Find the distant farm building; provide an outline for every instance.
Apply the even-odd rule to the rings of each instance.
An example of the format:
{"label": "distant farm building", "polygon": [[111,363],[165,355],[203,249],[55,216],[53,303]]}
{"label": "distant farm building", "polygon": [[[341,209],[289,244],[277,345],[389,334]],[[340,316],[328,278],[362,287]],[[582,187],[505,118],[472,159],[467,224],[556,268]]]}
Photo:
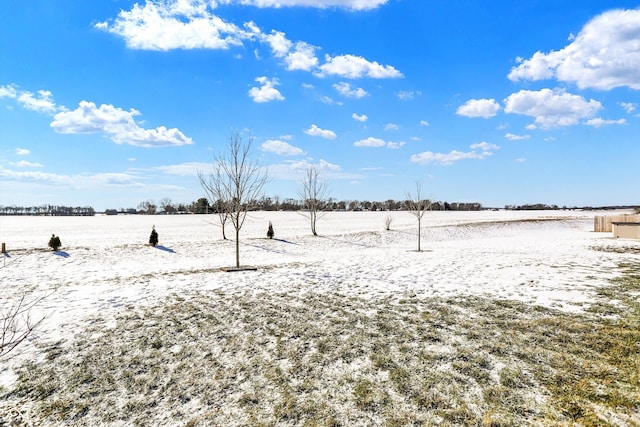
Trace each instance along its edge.
{"label": "distant farm building", "polygon": [[613,237],[615,238],[636,239],[640,239],[640,222],[613,222],[612,227]]}

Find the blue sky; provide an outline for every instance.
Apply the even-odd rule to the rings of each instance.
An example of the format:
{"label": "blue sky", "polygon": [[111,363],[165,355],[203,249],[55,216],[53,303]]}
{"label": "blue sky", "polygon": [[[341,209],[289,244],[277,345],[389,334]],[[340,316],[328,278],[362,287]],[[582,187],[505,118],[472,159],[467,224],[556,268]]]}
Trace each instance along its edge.
{"label": "blue sky", "polygon": [[142,201],[169,198],[175,202],[191,202],[204,195],[195,173],[210,170],[214,155],[223,150],[233,130],[253,139],[254,154],[273,177],[265,189],[265,195],[297,198],[304,169],[310,164],[319,167],[333,198],[343,200],[403,199],[420,181],[424,193],[439,201],[479,201],[485,206],[532,203],[591,206],[640,203],[640,4],[636,1],[570,0],[507,1],[433,0],[150,0],[138,3],[124,0],[8,0],[0,3],[0,205],[65,204],[99,209],[136,207]]}

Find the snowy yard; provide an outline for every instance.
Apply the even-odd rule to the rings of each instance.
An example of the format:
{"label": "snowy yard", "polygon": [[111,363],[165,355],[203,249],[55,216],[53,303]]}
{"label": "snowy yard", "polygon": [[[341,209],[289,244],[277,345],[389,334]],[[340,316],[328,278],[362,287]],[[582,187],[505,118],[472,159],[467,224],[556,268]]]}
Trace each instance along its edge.
{"label": "snowy yard", "polygon": [[[416,252],[416,219],[406,212],[330,212],[318,222],[319,237],[313,237],[303,214],[285,212],[253,212],[241,232],[241,262],[258,270],[225,274],[220,268],[234,264],[234,243],[222,240],[216,216],[0,217],[0,238],[9,249],[0,269],[2,310],[25,293],[30,300],[45,297],[31,313],[34,318],[45,316],[43,323],[0,367],[0,418],[66,425],[465,425],[509,425],[566,423],[640,425],[638,378],[618,370],[640,368],[637,351],[616,363],[597,348],[600,341],[610,343],[624,327],[608,322],[628,322],[627,314],[638,316],[636,271],[640,262],[640,242],[612,239],[609,233],[592,233],[594,212],[549,211],[541,212],[429,212],[422,225],[422,252]],[[580,363],[593,363],[597,375],[587,369],[586,379],[569,377]],[[45,247],[52,232],[61,237],[62,250],[55,254]],[[152,226],[159,232],[159,248],[146,246]],[[574,395],[574,383],[597,395]],[[275,240],[265,238],[269,221],[273,222]],[[383,230],[386,215],[392,215],[391,231]],[[625,335],[632,349],[639,335]]]}

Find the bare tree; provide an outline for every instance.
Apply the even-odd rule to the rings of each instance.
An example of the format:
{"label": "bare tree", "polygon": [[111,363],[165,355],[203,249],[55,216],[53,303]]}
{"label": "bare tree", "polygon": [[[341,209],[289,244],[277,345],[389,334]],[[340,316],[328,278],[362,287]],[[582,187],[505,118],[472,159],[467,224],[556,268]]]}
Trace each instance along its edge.
{"label": "bare tree", "polygon": [[416,217],[418,224],[418,244],[417,249],[419,253],[421,250],[421,225],[422,219],[429,208],[431,204],[430,200],[422,198],[421,184],[418,182],[416,182],[416,190],[415,197],[410,193],[408,191],[406,195],[407,199],[407,207],[410,213]]}
{"label": "bare tree", "polygon": [[164,198],[159,201],[159,204],[161,208],[164,212],[169,214],[171,213],[175,213],[176,209],[171,199],[169,198]]}
{"label": "bare tree", "polygon": [[321,216],[321,210],[323,201],[327,196],[328,191],[326,181],[319,180],[320,172],[320,168],[314,165],[309,165],[306,170],[305,175],[301,182],[302,186],[299,195],[302,200],[303,206],[310,221],[311,231],[314,236],[318,236],[316,228],[317,221]]}
{"label": "bare tree", "polygon": [[226,224],[229,218],[229,212],[225,208],[225,204],[221,200],[217,200],[213,207],[216,212],[218,216],[222,231],[223,240],[227,240],[226,233]]}
{"label": "bare tree", "polygon": [[149,199],[140,203],[138,206],[139,211],[144,214],[155,215],[157,206],[153,200]]}
{"label": "bare tree", "polygon": [[240,268],[240,256],[239,245],[240,231],[246,218],[250,201],[260,199],[264,185],[269,181],[268,174],[262,168],[259,163],[251,158],[251,148],[252,140],[250,136],[247,142],[243,142],[242,135],[238,132],[234,132],[229,138],[227,148],[228,152],[223,155],[216,155],[214,159],[213,170],[208,176],[199,171],[198,175],[201,185],[212,201],[220,201],[223,211],[228,214],[228,218],[235,230],[236,268]]}
{"label": "bare tree", "polygon": [[27,302],[24,294],[18,301],[12,304],[4,311],[0,313],[0,358],[5,356],[13,350],[27,338],[44,319],[44,316],[35,322],[31,317],[31,309],[42,299],[37,299],[31,302]]}

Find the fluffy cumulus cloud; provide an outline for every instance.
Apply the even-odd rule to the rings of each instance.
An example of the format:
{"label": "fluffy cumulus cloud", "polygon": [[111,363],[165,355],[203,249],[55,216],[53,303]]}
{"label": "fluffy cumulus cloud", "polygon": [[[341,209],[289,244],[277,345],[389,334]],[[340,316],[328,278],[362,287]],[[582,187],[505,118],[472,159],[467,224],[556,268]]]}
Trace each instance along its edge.
{"label": "fluffy cumulus cloud", "polygon": [[286,54],[285,61],[287,70],[292,71],[294,70],[309,71],[313,70],[318,64],[318,59],[315,54],[315,47],[305,42],[296,42],[294,49]]}
{"label": "fluffy cumulus cloud", "polygon": [[304,151],[298,147],[296,147],[284,141],[278,140],[266,140],[261,146],[261,150],[268,152],[272,152],[282,156],[292,156],[303,155]]}
{"label": "fluffy cumulus cloud", "polygon": [[640,8],[632,10],[611,10],[596,17],[587,23],[569,45],[557,51],[547,53],[537,52],[529,59],[518,58],[519,64],[510,71],[508,78],[513,81],[526,80],[538,80],[555,78],[560,81],[575,83],[579,88],[592,88],[608,90],[618,87],[627,87],[640,90]]}
{"label": "fluffy cumulus cloud", "polygon": [[626,112],[630,114],[634,112],[636,109],[637,108],[637,104],[628,102],[620,102],[619,104],[622,109]]}
{"label": "fluffy cumulus cloud", "polygon": [[392,66],[388,65],[382,65],[374,61],[370,61],[362,57],[348,54],[332,57],[326,54],[324,63],[319,68],[318,75],[322,76],[329,75],[334,75],[352,79],[356,79],[366,77],[378,79],[393,78],[400,78],[404,75]]}
{"label": "fluffy cumulus cloud", "polygon": [[369,95],[364,89],[360,88],[353,88],[349,83],[343,82],[333,84],[333,88],[341,95],[348,98],[355,98],[357,99],[365,97]]}
{"label": "fluffy cumulus cloud", "polygon": [[264,76],[256,77],[255,81],[262,85],[259,87],[253,87],[249,90],[248,95],[257,103],[263,103],[273,101],[282,101],[286,98],[274,87],[279,85],[278,78],[270,79]]}
{"label": "fluffy cumulus cloud", "polygon": [[[103,133],[109,136],[111,140],[119,144],[128,144],[141,147],[179,146],[191,144],[192,140],[176,128],[167,129],[164,125],[153,129],[146,129],[139,126],[133,118],[141,113],[133,108],[128,111],[106,104],[98,107],[92,102],[82,100],[76,109],[72,111],[63,106],[55,105],[51,91],[41,90],[35,95],[30,92],[20,90],[14,85],[0,87],[0,97],[7,97],[15,99],[23,108],[41,113],[53,114],[53,120],[49,125],[57,132],[63,134],[79,134]],[[28,149],[23,151],[16,151],[20,156],[29,154]]]}
{"label": "fluffy cumulus cloud", "polygon": [[[318,76],[335,75],[352,79],[365,77],[378,79],[403,77],[403,75],[391,65],[383,65],[356,55],[325,56],[325,63],[321,65],[316,53],[317,47],[303,41],[294,42],[288,39],[284,32],[274,30],[264,33],[255,22],[246,22],[240,25],[228,22],[215,14],[215,9],[221,5],[228,5],[270,7],[300,6],[321,8],[338,7],[354,10],[364,10],[373,9],[385,4],[387,0],[210,0],[148,0],[142,5],[135,3],[130,10],[121,10],[115,18],[94,24],[96,28],[121,37],[129,48],[135,49],[164,51],[176,49],[210,49],[219,50],[243,46],[248,42],[257,42],[267,44],[274,56],[282,59],[287,71],[300,70],[312,72]],[[259,60],[261,55],[255,50],[254,55]]]}
{"label": "fluffy cumulus cloud", "polygon": [[35,94],[28,91],[21,90],[15,85],[6,85],[4,86],[0,86],[0,98],[8,98],[16,100],[17,103],[24,108],[29,110],[38,112],[52,114],[64,108],[56,105],[51,92],[46,90],[40,90]]}
{"label": "fluffy cumulus cloud", "polygon": [[363,114],[364,115],[359,115],[353,112],[352,117],[355,120],[363,123],[367,121],[368,120],[368,116]]}
{"label": "fluffy cumulus cloud", "polygon": [[319,128],[316,124],[312,124],[310,128],[304,131],[307,135],[321,137],[326,139],[330,139],[332,140],[336,138],[336,133],[330,130],[326,130]]}
{"label": "fluffy cumulus cloud", "polygon": [[476,117],[485,118],[490,118],[495,116],[500,109],[499,103],[494,99],[471,99],[457,109],[456,114],[467,117],[478,118]]}
{"label": "fluffy cumulus cloud", "polygon": [[56,132],[64,134],[93,133],[103,133],[109,136],[111,140],[119,144],[129,144],[134,146],[147,147],[176,146],[191,144],[192,140],[177,129],[168,129],[164,126],[160,126],[154,129],[143,129],[135,121],[134,117],[141,113],[134,109],[127,111],[104,103],[98,107],[93,102],[81,101],[77,109],[70,111],[64,111],[56,114],[50,125]]}
{"label": "fluffy cumulus cloud", "polygon": [[471,159],[482,160],[492,155],[493,151],[498,150],[499,146],[482,141],[481,143],[473,144],[470,146],[471,150],[463,152],[464,151],[453,150],[448,153],[436,153],[429,151],[422,152],[411,156],[411,162],[422,164],[431,164],[431,163],[444,166],[448,166],[458,161],[462,160]]}
{"label": "fluffy cumulus cloud", "polygon": [[540,128],[548,129],[578,124],[580,120],[592,118],[602,107],[601,103],[592,99],[588,101],[582,96],[567,93],[563,90],[542,89],[537,91],[522,90],[509,96],[505,100],[505,112],[511,114],[519,114],[534,117],[536,121],[527,127],[531,129]]}
{"label": "fluffy cumulus cloud", "polygon": [[243,40],[251,38],[253,34],[251,28],[245,29],[226,22],[211,12],[206,2],[199,0],[191,1],[175,1],[161,2],[147,1],[143,6],[135,3],[130,11],[121,10],[116,18],[112,22],[107,21],[96,24],[96,28],[118,35],[124,39],[128,47],[135,49],[153,50],[190,49],[202,48],[211,49],[226,49],[233,45],[238,46],[243,44]]}
{"label": "fluffy cumulus cloud", "polygon": [[16,154],[20,156],[26,156],[31,154],[31,152],[29,149],[21,148],[16,148],[15,151]]}
{"label": "fluffy cumulus cloud", "polygon": [[400,148],[406,144],[403,142],[393,142],[389,141],[389,142],[383,140],[379,138],[371,137],[354,142],[354,147],[369,147],[376,148],[385,147],[391,149],[396,149]]}

